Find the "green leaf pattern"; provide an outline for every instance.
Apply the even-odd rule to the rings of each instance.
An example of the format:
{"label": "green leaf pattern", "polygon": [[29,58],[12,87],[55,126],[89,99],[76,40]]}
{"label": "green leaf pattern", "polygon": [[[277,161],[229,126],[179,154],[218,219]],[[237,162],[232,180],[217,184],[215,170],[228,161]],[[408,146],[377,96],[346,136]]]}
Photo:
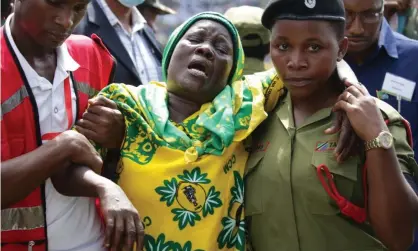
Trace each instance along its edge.
{"label": "green leaf pattern", "polygon": [[171,211],[175,216],[173,219],[174,221],[178,221],[179,226],[180,230],[184,229],[187,225],[194,226],[196,221],[200,221],[201,219],[200,215],[196,213],[180,208],[176,208]]}
{"label": "green leaf pattern", "polygon": [[183,246],[179,243],[172,241],[167,241],[166,243],[165,238],[166,238],[164,234],[160,234],[157,238],[157,240],[155,240],[152,236],[148,235],[145,236],[144,241],[144,250],[147,251],[205,251],[201,249],[199,249],[193,250],[191,241],[187,241]]}
{"label": "green leaf pattern", "polygon": [[210,182],[210,180],[205,177],[207,177],[207,173],[205,173],[201,174],[201,171],[199,167],[197,167],[193,169],[191,173],[187,170],[184,170],[183,175],[178,175],[178,178],[184,181],[190,182],[192,183],[209,184]]}
{"label": "green leaf pattern", "polygon": [[[245,221],[241,219],[241,215],[235,215],[236,218],[229,217],[230,212],[228,212],[228,217],[224,217],[221,222],[223,228],[218,237],[218,246],[220,250],[225,247],[230,248],[234,247],[239,250],[245,250]],[[232,197],[230,201],[229,210],[230,211],[233,208],[233,204],[237,203],[243,206],[244,198],[244,183],[242,178],[239,172],[234,171],[234,178],[235,184],[231,189],[231,193]]]}
{"label": "green leaf pattern", "polygon": [[212,186],[209,191],[203,208],[203,217],[205,217],[209,214],[213,215],[214,213],[214,208],[218,208],[222,206],[222,202],[220,198],[220,192],[215,190],[215,188],[216,187]]}
{"label": "green leaf pattern", "polygon": [[245,223],[244,221],[240,221],[238,226],[236,225],[237,221],[235,219],[228,217],[224,217],[222,220],[222,224],[223,228],[218,237],[218,241],[219,249],[221,249],[225,247],[230,248],[234,247],[239,250],[243,250],[245,245]]}
{"label": "green leaf pattern", "polygon": [[[193,251],[192,247],[192,243],[189,241],[185,243],[184,247],[182,247],[180,243],[174,243],[173,246],[173,251]],[[196,251],[205,251],[201,249],[195,249],[197,250],[193,250]]]}
{"label": "green leaf pattern", "polygon": [[230,203],[231,204],[235,202],[242,204],[244,203],[244,184],[239,172],[235,171],[234,172],[234,176],[235,184],[236,185],[231,188],[232,200]]}
{"label": "green leaf pattern", "polygon": [[[155,190],[160,196],[160,201],[165,202],[168,207],[173,205],[178,195],[179,184],[180,184],[176,178],[172,178],[170,182],[169,180],[164,180],[164,185],[156,188]],[[170,210],[174,215],[173,221],[178,221],[179,230],[181,230],[188,226],[195,226],[196,222],[201,220],[201,215],[198,213],[189,211],[180,207]],[[204,203],[202,216],[206,218],[209,214],[213,216],[215,208],[218,208],[222,206],[222,202],[220,198],[220,192],[216,190],[213,185],[209,190]],[[197,184],[208,184],[212,181],[207,178],[208,173],[202,173],[200,167],[195,167],[191,172],[188,170],[184,170],[182,175],[178,175],[178,179],[183,181],[192,183]]]}
{"label": "green leaf pattern", "polygon": [[165,242],[165,236],[164,234],[160,234],[156,241],[152,236],[148,235],[145,235],[144,240],[144,249],[147,251],[169,251],[173,250],[171,248],[174,242],[170,241]]}
{"label": "green leaf pattern", "polygon": [[[230,210],[236,209],[237,205],[242,208],[244,200],[244,183],[239,171],[234,171],[234,186],[230,189],[231,195],[231,200],[229,201],[228,216],[223,218],[221,221],[222,228],[217,239],[219,249],[232,248],[243,251],[245,248],[245,221],[241,219],[243,215],[237,215]],[[174,214],[173,220],[177,222],[180,230],[195,226],[202,218],[214,214],[216,208],[220,208],[223,204],[220,191],[216,191],[215,186],[211,186],[207,193],[202,212],[193,212],[181,207],[180,203],[170,211]],[[197,184],[209,184],[211,181],[207,177],[208,173],[201,173],[200,167],[195,167],[192,171],[184,170],[182,175],[178,175],[178,179],[174,178],[163,181],[164,185],[156,188],[155,190],[160,196],[160,201],[165,202],[168,207],[173,206],[179,192],[179,181]],[[166,237],[162,234],[155,240],[151,237],[146,237],[145,250],[150,251],[204,251],[202,250],[193,250],[190,240],[183,245],[176,242],[164,242]]]}
{"label": "green leaf pattern", "polygon": [[158,194],[161,195],[160,201],[166,201],[167,206],[171,206],[173,203],[176,197],[177,190],[177,186],[178,184],[176,179],[174,178],[172,178],[171,182],[167,180],[164,181],[164,186],[157,187],[156,189],[155,189]]}

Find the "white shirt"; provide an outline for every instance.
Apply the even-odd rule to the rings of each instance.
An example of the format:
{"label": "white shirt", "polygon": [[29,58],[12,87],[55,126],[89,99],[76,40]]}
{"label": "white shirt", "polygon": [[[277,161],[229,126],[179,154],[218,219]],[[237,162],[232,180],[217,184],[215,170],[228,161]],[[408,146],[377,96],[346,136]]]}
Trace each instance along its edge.
{"label": "white shirt", "polygon": [[[95,207],[95,201],[93,198],[77,197],[68,197],[62,195],[56,191],[50,179],[47,179],[45,186],[46,208],[46,217],[49,251],[106,251],[103,247],[103,231],[100,220]],[[43,77],[39,76],[19,51],[12,37],[10,27],[10,22],[13,16],[13,13],[7,19],[4,25],[7,36],[28,81],[36,101],[39,115],[39,121],[41,134],[56,132],[62,132],[68,129],[68,120],[65,107],[64,90],[64,80],[70,76],[68,72],[77,70],[80,66],[70,55],[65,44],[57,48],[57,66],[54,77],[53,83]],[[70,79],[73,117],[72,125],[76,117],[76,97],[74,91],[73,84]]]}
{"label": "white shirt", "polygon": [[142,84],[147,84],[151,81],[162,81],[162,70],[160,62],[157,60],[145,38],[142,31],[146,23],[145,19],[141,14],[136,7],[132,7],[132,31],[128,32],[123,26],[119,20],[109,7],[105,0],[98,0],[97,2],[102,9],[109,22],[116,32],[119,38],[134,64],[140,78]]}

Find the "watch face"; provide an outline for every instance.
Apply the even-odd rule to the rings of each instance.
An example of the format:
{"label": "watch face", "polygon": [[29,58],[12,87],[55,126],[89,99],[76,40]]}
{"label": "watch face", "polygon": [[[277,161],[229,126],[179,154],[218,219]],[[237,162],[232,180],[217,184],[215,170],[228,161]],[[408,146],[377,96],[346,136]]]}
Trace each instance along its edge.
{"label": "watch face", "polygon": [[392,147],[393,139],[392,135],[388,132],[382,132],[379,137],[379,143],[380,143],[382,148],[386,149],[390,149],[388,148]]}

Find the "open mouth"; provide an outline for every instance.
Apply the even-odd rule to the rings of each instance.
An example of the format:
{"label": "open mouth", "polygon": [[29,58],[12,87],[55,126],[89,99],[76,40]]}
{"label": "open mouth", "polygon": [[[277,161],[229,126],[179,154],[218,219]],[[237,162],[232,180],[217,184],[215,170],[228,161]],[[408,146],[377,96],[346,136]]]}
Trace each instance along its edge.
{"label": "open mouth", "polygon": [[207,67],[203,62],[193,61],[189,64],[188,69],[193,73],[196,75],[203,76],[207,77],[208,76]]}

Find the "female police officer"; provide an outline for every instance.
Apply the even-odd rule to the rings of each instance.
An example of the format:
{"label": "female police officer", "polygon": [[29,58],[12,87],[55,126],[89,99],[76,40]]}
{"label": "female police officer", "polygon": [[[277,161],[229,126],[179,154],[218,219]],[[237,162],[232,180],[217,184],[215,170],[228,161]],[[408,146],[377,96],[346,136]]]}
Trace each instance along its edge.
{"label": "female police officer", "polygon": [[[385,103],[373,100],[362,85],[349,86],[341,95],[342,86],[335,78],[336,63],[342,59],[347,48],[347,40],[344,36],[344,8],[341,0],[318,1],[312,0],[279,0],[270,2],[263,15],[262,24],[272,31],[271,54],[275,69],[280,72],[288,92],[272,114],[256,133],[256,140],[259,151],[253,153],[248,163],[245,209],[249,225],[250,242],[255,250],[386,250],[404,250],[412,243],[413,223],[417,200],[402,174],[409,175],[417,165],[413,160],[413,153],[407,142],[406,124],[397,112]],[[365,143],[365,149],[358,155],[341,164],[337,162],[333,156],[336,135],[324,135],[324,131],[332,120],[332,109],[346,112],[355,131]],[[365,230],[370,225],[374,235]]]}

